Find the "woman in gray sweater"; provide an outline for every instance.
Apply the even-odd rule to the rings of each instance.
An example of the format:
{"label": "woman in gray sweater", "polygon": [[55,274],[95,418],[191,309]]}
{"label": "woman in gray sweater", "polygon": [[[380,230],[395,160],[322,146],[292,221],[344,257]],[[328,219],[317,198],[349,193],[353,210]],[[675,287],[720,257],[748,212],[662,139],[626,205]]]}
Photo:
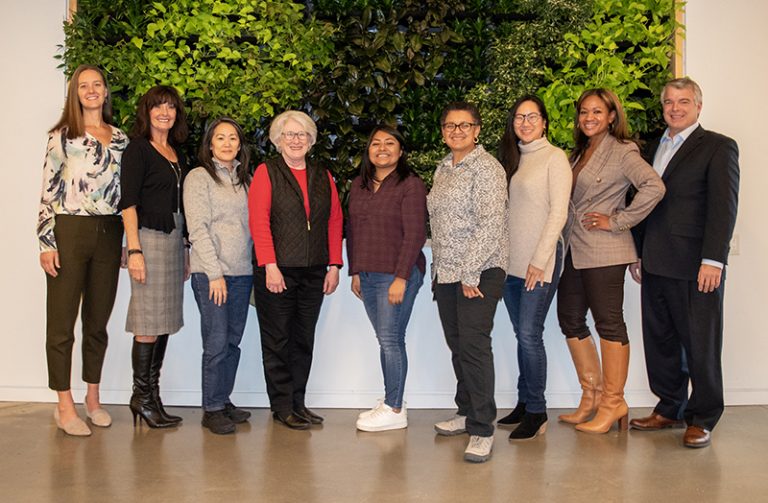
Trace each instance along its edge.
{"label": "woman in gray sweater", "polygon": [[236,122],[228,118],[219,118],[207,128],[198,156],[201,166],[191,171],[185,180],[184,191],[185,213],[191,246],[190,263],[194,295],[200,311],[203,352],[202,363],[203,425],[218,435],[235,432],[235,423],[245,422],[250,416],[250,412],[235,407],[230,400],[240,357],[239,344],[245,328],[252,285],[252,245],[248,224],[247,189],[249,182],[248,168],[249,156],[242,130]]}
{"label": "woman in gray sweater", "polygon": [[509,113],[505,132],[500,146],[499,157],[509,179],[508,232],[510,242],[504,296],[504,300],[517,339],[518,381],[518,404],[509,415],[497,422],[501,425],[520,424],[510,435],[510,440],[526,440],[545,432],[547,419],[545,395],[547,362],[543,339],[544,323],[557,286],[562,266],[563,244],[560,236],[567,219],[572,177],[566,154],[547,141],[548,117],[544,103],[537,96],[524,96],[516,101]]}

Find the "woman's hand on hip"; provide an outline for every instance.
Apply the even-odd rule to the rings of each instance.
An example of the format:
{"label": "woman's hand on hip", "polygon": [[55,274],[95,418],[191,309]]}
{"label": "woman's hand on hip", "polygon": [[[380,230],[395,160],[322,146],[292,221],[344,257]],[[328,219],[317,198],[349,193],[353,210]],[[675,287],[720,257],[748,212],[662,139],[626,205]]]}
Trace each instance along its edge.
{"label": "woman's hand on hip", "polygon": [[227,288],[225,279],[223,277],[218,279],[213,280],[209,280],[209,300],[213,301],[217,306],[221,306],[222,304],[226,303],[227,297]]}
{"label": "woman's hand on hip", "polygon": [[54,251],[41,252],[39,258],[40,264],[45,273],[54,278],[58,276],[58,269],[60,269],[60,264],[59,253],[57,250],[52,250]]}
{"label": "woman's hand on hip", "polygon": [[585,230],[591,231],[596,230],[611,231],[609,216],[598,212],[590,212],[585,214],[581,222]]}
{"label": "woman's hand on hip", "polygon": [[323,294],[328,295],[333,294],[338,285],[339,281],[339,268],[335,266],[330,266],[325,276],[323,287]]}
{"label": "woman's hand on hip", "polygon": [[131,278],[132,279],[142,284],[146,283],[146,270],[144,256],[140,253],[134,253],[128,256],[128,271]]}
{"label": "woman's hand on hip", "polygon": [[530,291],[534,289],[538,282],[542,287],[544,284],[544,270],[529,264],[526,274],[525,283],[525,287],[526,291]]}
{"label": "woman's hand on hip", "polygon": [[351,290],[353,294],[357,297],[362,300],[362,295],[361,290],[360,279],[359,274],[354,274],[356,275],[351,276]]}
{"label": "woman's hand on hip", "polygon": [[265,264],[266,278],[266,287],[268,291],[278,294],[287,289],[282,273],[276,263]]}
{"label": "woman's hand on hip", "polygon": [[394,305],[398,305],[402,303],[404,298],[407,282],[405,279],[399,277],[395,277],[389,288],[388,293],[388,300],[390,304]]}

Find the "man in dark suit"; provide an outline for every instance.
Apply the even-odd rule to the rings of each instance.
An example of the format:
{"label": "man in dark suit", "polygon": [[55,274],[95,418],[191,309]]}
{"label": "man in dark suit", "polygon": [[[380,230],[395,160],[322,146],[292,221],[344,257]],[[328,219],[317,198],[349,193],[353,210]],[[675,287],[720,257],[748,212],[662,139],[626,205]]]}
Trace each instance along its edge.
{"label": "man in dark suit", "polygon": [[[724,410],[721,357],[723,300],[726,264],[737,211],[739,175],[738,148],[734,140],[702,128],[697,121],[703,104],[701,88],[689,77],[671,80],[662,91],[663,116],[668,127],[661,139],[648,146],[647,159],[661,175],[666,187],[666,195],[642,223],[634,229],[640,260],[629,268],[633,278],[642,284],[643,336],[647,370],[651,391],[660,399],[651,416],[631,420],[630,425],[638,430],[654,430],[687,425],[682,444],[688,447],[705,447],[711,443],[711,432]],[[688,398],[689,379],[693,391]]]}

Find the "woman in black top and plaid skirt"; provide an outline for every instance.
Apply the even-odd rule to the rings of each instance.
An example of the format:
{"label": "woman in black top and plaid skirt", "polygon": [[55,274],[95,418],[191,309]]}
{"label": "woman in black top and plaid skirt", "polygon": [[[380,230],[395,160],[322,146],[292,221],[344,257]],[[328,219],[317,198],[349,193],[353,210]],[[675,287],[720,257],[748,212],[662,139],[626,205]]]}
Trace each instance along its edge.
{"label": "woman in black top and plaid skirt", "polygon": [[185,246],[183,213],[181,192],[186,168],[183,157],[177,148],[187,137],[186,117],[181,99],[174,88],[166,86],[155,86],[140,99],[131,141],[123,157],[121,209],[125,227],[127,246],[127,264],[131,280],[131,296],[125,330],[134,334],[132,354],[133,380],[133,393],[130,404],[135,426],[137,416],[144,419],[150,427],[167,427],[179,424],[182,417],[167,415],[159,396],[159,378],[169,335],[179,331],[183,325],[183,283],[189,276],[189,254]]}

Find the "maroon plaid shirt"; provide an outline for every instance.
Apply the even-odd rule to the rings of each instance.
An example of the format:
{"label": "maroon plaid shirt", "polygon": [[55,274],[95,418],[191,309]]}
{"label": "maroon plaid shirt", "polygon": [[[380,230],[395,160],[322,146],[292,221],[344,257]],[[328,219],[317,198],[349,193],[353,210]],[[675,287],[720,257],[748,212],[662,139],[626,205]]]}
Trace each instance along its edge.
{"label": "maroon plaid shirt", "polygon": [[409,279],[414,264],[425,274],[426,262],[422,249],[426,241],[426,224],[427,220],[426,197],[426,188],[418,176],[413,175],[398,183],[398,175],[394,172],[385,178],[377,192],[362,188],[360,176],[353,180],[349,198],[349,215],[347,231],[347,252],[349,264],[349,273],[353,275],[363,271],[370,272],[388,273],[404,279]]}

